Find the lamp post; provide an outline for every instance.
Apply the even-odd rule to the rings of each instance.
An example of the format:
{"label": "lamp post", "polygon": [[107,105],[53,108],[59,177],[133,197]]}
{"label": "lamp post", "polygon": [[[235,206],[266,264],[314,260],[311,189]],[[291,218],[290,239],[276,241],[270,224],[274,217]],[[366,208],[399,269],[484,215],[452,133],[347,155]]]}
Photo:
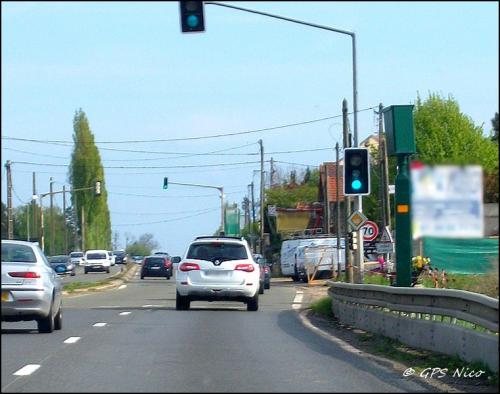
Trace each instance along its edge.
{"label": "lamp post", "polygon": [[[358,146],[357,107],[357,78],[356,55],[356,37],[354,32],[352,32],[327,26],[315,24],[282,16],[244,8],[213,1],[205,1],[204,4],[210,4],[238,10],[274,18],[290,22],[330,31],[350,36],[352,41],[352,54],[353,76],[353,101],[354,129],[353,142],[354,148]],[[360,229],[357,231],[358,245],[355,255],[355,259],[356,265],[359,271],[357,276],[358,282],[362,282],[363,260],[363,240]],[[355,209],[362,211],[362,196],[357,196],[354,201],[355,203]]]}

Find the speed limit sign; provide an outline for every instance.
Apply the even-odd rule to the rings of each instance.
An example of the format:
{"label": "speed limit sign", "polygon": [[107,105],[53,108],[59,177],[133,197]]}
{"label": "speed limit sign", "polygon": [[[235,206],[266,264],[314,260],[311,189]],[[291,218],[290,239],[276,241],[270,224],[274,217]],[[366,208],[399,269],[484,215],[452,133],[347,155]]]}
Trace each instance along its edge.
{"label": "speed limit sign", "polygon": [[366,241],[372,241],[376,239],[378,235],[379,232],[378,227],[376,223],[372,221],[366,221],[364,225],[360,229],[363,235],[363,240]]}

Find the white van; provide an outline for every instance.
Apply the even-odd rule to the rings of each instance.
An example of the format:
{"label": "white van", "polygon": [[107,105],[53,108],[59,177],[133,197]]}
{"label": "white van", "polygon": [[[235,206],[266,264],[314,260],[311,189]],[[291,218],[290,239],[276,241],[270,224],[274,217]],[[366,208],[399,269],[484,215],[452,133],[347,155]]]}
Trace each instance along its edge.
{"label": "white van", "polygon": [[[291,277],[295,281],[307,278],[305,263],[319,264],[318,271],[322,271],[320,276],[327,276],[332,274],[331,267],[332,261],[334,265],[334,269],[337,269],[338,260],[337,241],[337,237],[324,237],[300,238],[286,240],[282,242],[280,261],[282,275]],[[340,257],[341,269],[345,271],[345,243],[344,238],[340,238]],[[317,274],[314,278],[318,278]]]}
{"label": "white van", "polygon": [[93,270],[110,272],[111,260],[110,262],[108,251],[106,250],[88,250],[85,254],[83,264],[85,274]]}

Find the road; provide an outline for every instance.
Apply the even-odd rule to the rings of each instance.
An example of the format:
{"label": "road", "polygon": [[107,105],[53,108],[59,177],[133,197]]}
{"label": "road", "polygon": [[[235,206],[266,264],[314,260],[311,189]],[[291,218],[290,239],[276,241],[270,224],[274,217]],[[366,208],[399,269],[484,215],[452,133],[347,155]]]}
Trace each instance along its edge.
{"label": "road", "polygon": [[[50,334],[38,334],[35,322],[2,323],[1,371],[2,392],[298,392],[395,392],[432,391],[428,386],[405,378],[392,370],[349,351],[307,329],[301,322],[294,304],[297,300],[298,285],[290,281],[272,283],[271,289],[260,296],[260,307],[258,312],[247,312],[244,303],[217,303],[193,302],[190,311],[175,311],[175,280],[162,278],[147,278],[142,280],[137,276],[124,287],[102,292],[65,296],[63,329]],[[15,374],[27,370],[29,374],[21,376]]]}

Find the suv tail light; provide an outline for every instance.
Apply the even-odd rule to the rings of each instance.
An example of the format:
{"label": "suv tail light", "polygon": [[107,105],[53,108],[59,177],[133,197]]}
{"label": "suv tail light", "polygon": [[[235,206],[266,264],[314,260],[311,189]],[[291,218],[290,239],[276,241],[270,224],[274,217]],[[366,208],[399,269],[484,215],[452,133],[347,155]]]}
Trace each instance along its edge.
{"label": "suv tail light", "polygon": [[179,267],[179,270],[185,272],[193,270],[200,270],[200,266],[198,264],[189,262],[184,262],[186,263],[182,263]]}
{"label": "suv tail light", "polygon": [[269,272],[269,267],[267,266],[264,267],[264,272],[267,273]]}
{"label": "suv tail light", "polygon": [[254,266],[251,264],[247,263],[245,264],[237,264],[235,268],[233,269],[237,270],[241,270],[247,272],[253,272],[254,270]]}
{"label": "suv tail light", "polygon": [[165,260],[163,265],[164,265],[165,268],[169,268],[171,266],[171,262],[169,260]]}
{"label": "suv tail light", "polygon": [[31,279],[39,278],[41,277],[39,273],[37,272],[32,272],[28,271],[26,272],[8,272],[9,276],[13,277],[17,277]]}

